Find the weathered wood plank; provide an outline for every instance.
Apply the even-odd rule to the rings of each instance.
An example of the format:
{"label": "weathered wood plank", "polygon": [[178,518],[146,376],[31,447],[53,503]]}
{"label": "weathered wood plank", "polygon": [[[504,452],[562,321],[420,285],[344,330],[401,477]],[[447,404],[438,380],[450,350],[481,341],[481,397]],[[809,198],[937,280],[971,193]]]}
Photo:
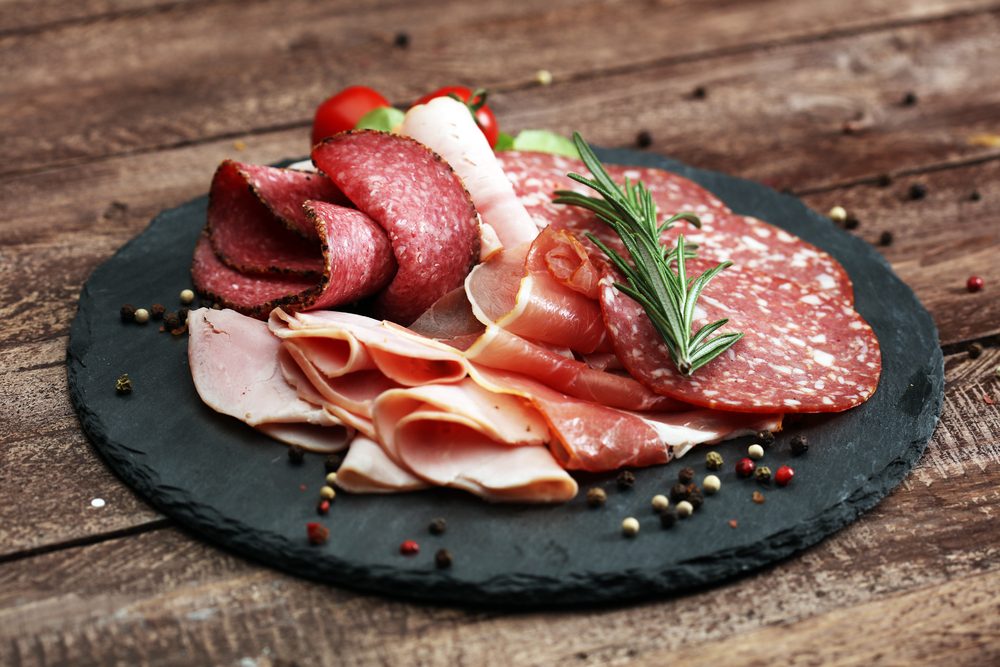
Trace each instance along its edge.
{"label": "weathered wood plank", "polygon": [[[721,126],[758,135],[761,127],[772,128],[781,139],[768,152],[795,153],[795,132],[806,132],[809,143],[830,144],[841,122],[864,110],[881,116],[898,86],[919,84],[929,103],[937,99],[944,108],[932,114],[908,114],[931,124],[907,120],[881,148],[929,133],[954,148],[943,124],[960,120],[969,126],[995,110],[994,75],[987,67],[970,81],[976,62],[987,62],[998,47],[983,45],[997,30],[988,15],[943,22],[935,31],[882,30],[860,39],[829,39],[779,50],[742,53],[753,45],[792,42],[957,13],[978,12],[997,6],[995,0],[815,3],[806,11],[793,0],[741,3],[528,2],[397,5],[340,14],[304,0],[284,3],[253,3],[234,13],[226,4],[208,3],[137,17],[126,15],[97,25],[79,24],[34,35],[0,37],[0,60],[19,75],[0,80],[0,113],[9,129],[4,172],[188,142],[309,121],[315,104],[332,90],[358,81],[381,88],[391,100],[406,101],[435,86],[456,81],[504,89],[522,88],[516,96],[494,98],[507,126],[600,126],[592,135],[601,143],[622,144],[634,137],[637,122],[655,128],[662,147],[695,147],[708,158],[728,157],[733,147],[717,130]],[[884,158],[896,165],[901,158],[941,156],[922,145]],[[693,104],[683,98],[700,83],[712,87],[709,103]],[[536,69],[551,70],[558,83],[550,88],[530,87]],[[741,53],[698,65],[686,62],[702,53]],[[391,48],[397,30],[411,33],[410,49]],[[963,77],[943,79],[935,73],[944,68]],[[956,108],[974,93],[978,103]],[[770,173],[785,161],[770,159]],[[594,76],[594,72],[622,72],[617,76]]]}
{"label": "weathered wood plank", "polygon": [[58,0],[0,0],[0,35],[11,33],[21,33],[62,27],[69,23],[83,21],[106,20],[126,12],[133,14],[168,9],[178,5],[191,3],[193,0],[76,0],[72,2],[62,2]]}
{"label": "weathered wood plank", "polygon": [[[857,640],[858,655],[871,658],[893,632],[913,633],[935,627],[906,657],[957,655],[962,665],[973,651],[995,651],[996,591],[1000,569],[1000,533],[994,530],[1000,489],[1000,410],[981,401],[982,391],[1000,391],[991,371],[1000,361],[1000,350],[992,349],[976,360],[956,354],[947,359],[947,394],[944,419],[916,472],[892,495],[858,522],[802,555],[746,579],[682,598],[617,609],[511,615],[421,606],[355,594],[287,577],[216,551],[173,530],[162,530],[61,552],[0,564],[0,661],[18,666],[60,661],[83,665],[112,662],[174,664],[194,660],[208,664],[231,664],[247,656],[259,664],[315,663],[335,658],[347,664],[604,665],[636,660],[662,661],[665,653],[693,659],[703,654],[724,665],[745,655],[721,640],[739,635],[737,645],[754,657],[783,644],[802,649],[804,657],[846,659],[854,645],[824,646],[817,636],[846,637],[867,627],[873,636]],[[959,622],[968,635],[955,634]]]}

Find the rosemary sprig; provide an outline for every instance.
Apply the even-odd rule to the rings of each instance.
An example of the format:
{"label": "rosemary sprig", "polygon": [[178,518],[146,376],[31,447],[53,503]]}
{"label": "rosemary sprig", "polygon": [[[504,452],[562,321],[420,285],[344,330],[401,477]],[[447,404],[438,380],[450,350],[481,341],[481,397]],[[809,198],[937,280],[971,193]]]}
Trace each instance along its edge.
{"label": "rosemary sprig", "polygon": [[682,374],[690,375],[717,357],[743,337],[743,333],[733,332],[711,336],[729,320],[719,320],[706,325],[692,335],[695,304],[710,280],[733,263],[724,262],[694,278],[688,278],[685,263],[694,256],[691,245],[686,243],[683,235],[679,235],[675,246],[671,248],[660,243],[661,234],[679,220],[685,220],[700,228],[700,220],[693,213],[677,213],[660,224],[657,217],[657,207],[649,191],[641,181],[633,183],[627,178],[622,188],[613,181],[591,148],[577,132],[572,138],[593,179],[574,173],[567,174],[570,178],[596,191],[600,198],[566,190],[557,191],[554,202],[586,208],[617,232],[631,259],[631,263],[590,233],[586,236],[608,256],[613,265],[626,277],[628,284],[615,283],[617,288],[641,304],[665,343],[675,365]]}

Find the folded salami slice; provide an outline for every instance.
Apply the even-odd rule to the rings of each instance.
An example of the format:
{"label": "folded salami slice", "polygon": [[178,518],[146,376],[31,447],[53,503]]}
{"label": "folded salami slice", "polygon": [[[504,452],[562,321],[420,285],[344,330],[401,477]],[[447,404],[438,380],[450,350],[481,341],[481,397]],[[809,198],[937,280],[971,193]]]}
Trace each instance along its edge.
{"label": "folded salami slice", "polygon": [[[696,304],[694,329],[724,317],[731,321],[718,332],[741,331],[746,335],[731,348],[690,376],[680,375],[642,306],[614,287],[610,275],[601,281],[601,307],[615,351],[632,376],[658,393],[699,406],[735,412],[806,413],[843,411],[863,402],[876,390],[881,370],[880,346],[870,326],[841,298],[806,290],[797,283],[766,274],[732,268],[723,271],[710,283]],[[690,260],[687,266],[690,277],[695,277],[713,265],[705,260]]]}
{"label": "folded salami slice", "polygon": [[381,228],[360,211],[324,202],[310,201],[303,207],[319,239],[322,275],[318,280],[295,276],[244,273],[236,270],[221,261],[204,235],[198,243],[192,267],[193,282],[198,292],[225,306],[254,317],[265,318],[272,309],[279,306],[295,309],[327,308],[353,302],[374,294],[390,282],[395,271],[395,263],[388,240]]}
{"label": "folded salami slice", "polygon": [[374,300],[373,309],[376,316],[408,325],[440,297],[460,285],[479,256],[480,238],[478,214],[461,181],[447,163],[425,146],[411,139],[376,131],[354,131],[327,138],[313,149],[313,161],[359,209],[379,223],[387,234],[399,267],[392,282]]}
{"label": "folded salami slice", "polygon": [[[666,233],[664,240],[672,244],[681,232],[689,242],[698,244],[698,257],[720,261],[729,260],[740,266],[797,282],[808,290],[835,294],[853,303],[853,291],[850,279],[837,261],[824,251],[764,221],[734,213],[712,194],[692,181],[673,173],[653,168],[607,165],[608,172],[617,183],[640,180],[650,189],[662,217],[681,212],[693,212],[701,218],[701,230],[682,222]],[[500,161],[522,202],[539,225],[570,231],[582,239],[585,233],[592,233],[614,249],[622,251],[622,245],[613,232],[590,212],[581,208],[551,203],[552,193],[558,189],[569,189],[592,194],[587,188],[566,177],[568,171],[590,176],[582,161],[543,153],[500,153]]]}
{"label": "folded salami slice", "polygon": [[306,276],[318,279],[323,274],[323,259],[315,223],[308,217],[302,205],[307,200],[347,203],[346,199],[327,177],[319,174],[247,164],[226,160],[218,168],[212,181],[207,219],[207,228],[214,251],[225,264],[243,273],[271,273]]}

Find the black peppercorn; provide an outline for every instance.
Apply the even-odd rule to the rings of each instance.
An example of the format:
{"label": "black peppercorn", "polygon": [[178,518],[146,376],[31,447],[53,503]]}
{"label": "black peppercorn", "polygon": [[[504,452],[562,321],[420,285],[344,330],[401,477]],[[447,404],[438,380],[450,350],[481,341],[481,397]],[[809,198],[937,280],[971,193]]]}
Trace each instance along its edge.
{"label": "black peppercorn", "polygon": [[300,446],[294,445],[290,445],[287,452],[289,462],[296,465],[304,462],[304,450]]}
{"label": "black peppercorn", "polygon": [[892,184],[893,180],[889,174],[881,174],[877,177],[876,184],[880,187],[887,187]]}
{"label": "black peppercorn", "polygon": [[165,312],[165,308],[162,304],[156,303],[151,306],[150,311],[151,318],[155,320],[161,320]]}
{"label": "black peppercorn", "polygon": [[171,331],[178,328],[182,324],[176,312],[168,312],[163,315],[163,326],[166,331]]}
{"label": "black peppercorn", "polygon": [[700,489],[693,485],[689,485],[689,494],[686,500],[691,504],[694,510],[698,510],[702,505],[704,501],[704,497]]}
{"label": "black peppercorn", "polygon": [[445,519],[441,518],[436,518],[430,522],[428,529],[431,534],[435,535],[439,535],[443,534],[446,530],[446,523]]}
{"label": "black peppercorn", "polygon": [[911,107],[916,105],[918,101],[917,95],[913,91],[909,91],[904,94],[901,100],[901,104],[907,107]]}
{"label": "black peppercorn", "polygon": [[970,193],[969,198],[970,201],[976,202],[981,200],[981,195],[979,192],[974,190]]}
{"label": "black peppercorn", "polygon": [[324,467],[326,472],[334,472],[338,471],[344,459],[344,455],[340,453],[335,453],[327,456],[324,462]]}
{"label": "black peppercorn", "polygon": [[400,32],[395,35],[394,41],[394,46],[401,49],[405,49],[409,47],[410,43],[410,37],[408,33],[404,32]]}
{"label": "black peppercorn", "polygon": [[927,187],[919,182],[911,185],[908,191],[908,195],[911,200],[922,200],[927,194]]}
{"label": "black peppercorn", "polygon": [[799,456],[805,453],[808,449],[808,442],[806,437],[802,435],[796,435],[791,440],[790,445],[791,451],[794,456]]}
{"label": "black peppercorn", "polygon": [[693,481],[695,475],[695,471],[689,467],[685,467],[680,470],[678,474],[678,480],[682,483],[688,485]]}
{"label": "black peppercorn", "polygon": [[686,500],[689,494],[688,486],[682,483],[678,482],[671,487],[670,492],[670,500],[675,503],[682,500]]}
{"label": "black peppercorn", "polygon": [[594,508],[602,506],[606,502],[607,496],[606,492],[603,489],[595,487],[588,490],[586,497],[587,502],[589,506]]}
{"label": "black peppercorn", "polygon": [[984,349],[982,345],[978,343],[973,343],[968,346],[967,351],[968,357],[971,359],[975,359],[979,358],[982,354]]}
{"label": "black peppercorn", "polygon": [[647,148],[652,145],[653,141],[652,136],[650,132],[646,130],[643,130],[637,133],[636,140],[636,145],[640,148]]}
{"label": "black peppercorn", "polygon": [[672,509],[667,509],[660,513],[660,518],[661,526],[665,529],[672,528],[676,524],[677,520],[676,512]]}
{"label": "black peppercorn", "polygon": [[130,304],[123,304],[120,309],[120,315],[122,322],[134,322],[135,318],[135,307]]}
{"label": "black peppercorn", "polygon": [[631,489],[635,483],[635,476],[631,471],[623,470],[617,477],[616,481],[619,488],[623,490]]}
{"label": "black peppercorn", "polygon": [[760,444],[764,447],[768,447],[773,444],[775,440],[775,436],[771,431],[767,430],[763,430],[756,433],[756,438]]}
{"label": "black peppercorn", "polygon": [[707,96],[707,89],[703,86],[698,86],[694,88],[691,94],[692,98],[697,99],[705,99]]}
{"label": "black peppercorn", "polygon": [[453,560],[450,552],[446,549],[439,549],[435,555],[435,563],[438,568],[443,569],[449,568],[452,564]]}
{"label": "black peppercorn", "polygon": [[845,229],[849,230],[853,230],[857,229],[860,225],[860,221],[857,217],[853,215],[849,215],[844,221],[844,225]]}
{"label": "black peppercorn", "polygon": [[182,325],[186,324],[186,321],[188,317],[189,312],[189,308],[180,308],[177,312],[177,316],[180,323]]}
{"label": "black peppercorn", "polygon": [[767,466],[758,466],[754,473],[754,477],[757,482],[764,484],[770,484],[772,474],[771,469]]}
{"label": "black peppercorn", "polygon": [[884,231],[880,236],[879,241],[880,246],[889,246],[893,243],[894,237],[891,231]]}

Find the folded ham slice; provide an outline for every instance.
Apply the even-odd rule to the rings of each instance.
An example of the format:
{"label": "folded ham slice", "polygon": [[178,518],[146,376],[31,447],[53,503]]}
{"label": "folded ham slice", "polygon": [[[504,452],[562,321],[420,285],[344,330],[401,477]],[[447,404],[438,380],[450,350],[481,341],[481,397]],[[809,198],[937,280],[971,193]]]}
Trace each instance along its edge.
{"label": "folded ham slice", "polygon": [[381,445],[369,437],[358,435],[354,440],[338,471],[336,483],[340,488],[353,493],[373,493],[380,494],[405,492],[429,488],[430,484],[398,465],[386,454]]}

